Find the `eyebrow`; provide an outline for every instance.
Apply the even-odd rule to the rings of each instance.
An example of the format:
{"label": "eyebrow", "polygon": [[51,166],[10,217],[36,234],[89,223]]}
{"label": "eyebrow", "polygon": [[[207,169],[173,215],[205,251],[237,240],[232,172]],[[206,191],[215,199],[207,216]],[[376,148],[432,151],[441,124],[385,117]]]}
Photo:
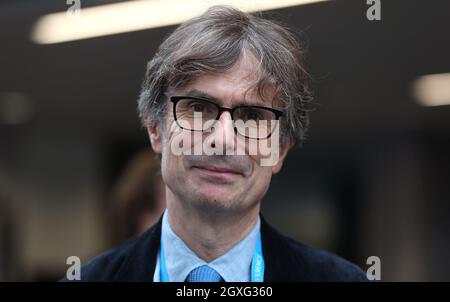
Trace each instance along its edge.
{"label": "eyebrow", "polygon": [[[209,94],[203,91],[197,89],[193,89],[187,92],[186,91],[187,96],[197,97],[200,98],[215,102],[216,103],[221,103],[220,99]],[[269,105],[262,102],[250,101],[245,100],[240,104],[236,106],[243,106],[241,105],[249,106],[253,106],[264,107],[273,108],[267,106]]]}
{"label": "eyebrow", "polygon": [[219,99],[207,93],[196,89],[192,89],[186,93],[187,95],[188,96],[202,98],[210,101],[219,102]]}

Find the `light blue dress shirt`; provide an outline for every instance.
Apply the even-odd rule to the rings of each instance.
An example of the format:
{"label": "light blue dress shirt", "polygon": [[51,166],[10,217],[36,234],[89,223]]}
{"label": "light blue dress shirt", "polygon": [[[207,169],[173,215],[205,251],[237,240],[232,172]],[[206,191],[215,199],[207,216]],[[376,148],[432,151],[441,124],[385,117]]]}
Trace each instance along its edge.
{"label": "light blue dress shirt", "polygon": [[[226,253],[218,258],[208,263],[197,256],[173,231],[170,225],[168,211],[166,210],[163,215],[161,235],[164,248],[165,263],[170,282],[184,282],[189,273],[194,269],[205,264],[208,265],[219,273],[226,282],[250,282],[252,257],[256,246],[260,229],[260,220],[259,216],[255,226],[244,239],[239,242]],[[159,249],[153,278],[154,282],[160,282],[160,249]]]}

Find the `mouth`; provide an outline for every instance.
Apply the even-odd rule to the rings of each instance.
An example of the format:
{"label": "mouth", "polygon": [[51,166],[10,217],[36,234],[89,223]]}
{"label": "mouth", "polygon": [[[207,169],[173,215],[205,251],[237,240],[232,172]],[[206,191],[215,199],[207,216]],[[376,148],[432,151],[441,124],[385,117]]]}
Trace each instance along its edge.
{"label": "mouth", "polygon": [[226,181],[227,180],[231,180],[236,177],[238,176],[242,176],[242,173],[232,169],[224,167],[210,166],[193,166],[192,169],[198,172],[203,176],[204,176],[210,179],[214,179],[216,180],[218,179]]}

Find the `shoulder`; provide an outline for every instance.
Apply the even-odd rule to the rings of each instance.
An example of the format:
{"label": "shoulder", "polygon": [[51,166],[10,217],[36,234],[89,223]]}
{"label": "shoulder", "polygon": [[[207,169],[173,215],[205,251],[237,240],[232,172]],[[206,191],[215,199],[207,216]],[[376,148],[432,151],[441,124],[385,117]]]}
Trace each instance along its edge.
{"label": "shoulder", "polygon": [[353,282],[368,281],[365,273],[356,265],[333,253],[315,248],[301,243],[289,238],[285,237],[285,239],[290,249],[294,256],[300,262],[297,262],[298,268],[306,271],[312,281]]}
{"label": "shoulder", "polygon": [[132,255],[133,251],[139,240],[139,238],[135,238],[128,241],[124,243],[119,246],[105,252],[99,255],[90,261],[81,268],[81,277],[82,281],[110,281],[114,280],[121,270],[126,264],[128,259]]}
{"label": "shoulder", "polygon": [[267,264],[267,279],[275,281],[307,281],[330,282],[349,282],[368,281],[365,273],[356,265],[333,253],[315,248],[296,241],[281,234],[265,222],[262,230],[263,242],[263,251]]}
{"label": "shoulder", "polygon": [[[97,256],[81,267],[81,282],[127,281],[152,281],[153,277],[153,273],[156,261],[157,250],[159,245],[160,227],[159,222],[139,237],[130,239],[122,244]],[[65,278],[60,281],[69,281]]]}

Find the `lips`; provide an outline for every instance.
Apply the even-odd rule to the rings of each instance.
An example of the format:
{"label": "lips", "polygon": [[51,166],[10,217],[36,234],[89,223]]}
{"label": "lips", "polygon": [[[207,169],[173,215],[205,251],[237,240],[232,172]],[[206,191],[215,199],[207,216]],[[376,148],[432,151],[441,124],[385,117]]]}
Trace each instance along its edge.
{"label": "lips", "polygon": [[210,165],[205,166],[192,166],[192,170],[196,172],[198,176],[202,178],[205,181],[209,183],[222,184],[229,184],[233,183],[243,176],[243,174],[227,167],[212,166]]}
{"label": "lips", "polygon": [[208,172],[220,174],[243,174],[238,171],[231,169],[227,167],[223,167],[217,166],[208,165],[206,166],[193,166],[193,168],[194,168],[207,171]]}

